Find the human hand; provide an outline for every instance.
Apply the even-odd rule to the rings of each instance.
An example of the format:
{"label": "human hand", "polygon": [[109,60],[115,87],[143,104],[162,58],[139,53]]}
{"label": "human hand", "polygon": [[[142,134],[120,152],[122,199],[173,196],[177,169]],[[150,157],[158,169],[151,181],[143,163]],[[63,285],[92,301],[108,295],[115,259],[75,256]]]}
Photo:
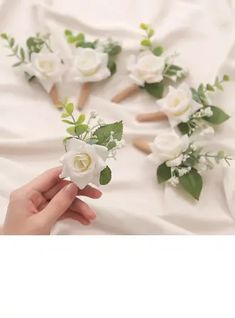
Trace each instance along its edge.
{"label": "human hand", "polygon": [[76,220],[84,225],[88,225],[96,216],[95,212],[84,202],[76,196],[80,195],[85,196],[95,199],[99,198],[102,194],[100,191],[88,185],[84,190],[79,190],[76,185],[68,181],[60,179],[61,168],[59,167],[48,170],[27,184],[16,190],[11,194],[6,217],[3,229],[3,234],[50,234],[51,229],[58,220],[69,218]]}

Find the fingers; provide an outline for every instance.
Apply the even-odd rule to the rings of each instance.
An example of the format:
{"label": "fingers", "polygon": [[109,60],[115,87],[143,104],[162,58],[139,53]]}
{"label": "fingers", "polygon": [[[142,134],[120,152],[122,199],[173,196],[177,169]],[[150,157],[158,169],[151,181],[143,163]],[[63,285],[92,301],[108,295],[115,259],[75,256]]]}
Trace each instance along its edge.
{"label": "fingers", "polygon": [[47,200],[51,200],[59,191],[67,185],[71,183],[70,181],[60,179],[54,186],[47,191],[43,193],[43,195]]}
{"label": "fingers", "polygon": [[90,220],[87,219],[83,216],[71,210],[67,211],[64,215],[62,215],[60,219],[62,220],[65,219],[72,219],[79,222],[84,225],[88,225],[90,224]]}
{"label": "fingers", "polygon": [[59,175],[60,175],[62,167],[57,167],[46,171],[39,176],[37,177],[27,184],[24,186],[28,189],[35,190],[40,192],[44,192],[47,191],[55,185],[60,179]]}
{"label": "fingers", "polygon": [[[69,184],[72,182],[65,180],[59,180],[54,186],[43,194],[44,196],[47,200],[51,200],[64,186]],[[102,193],[101,191],[92,187],[88,185],[83,190],[79,190],[78,188],[78,195],[86,196],[95,199],[97,199],[101,197]]]}
{"label": "fingers", "polygon": [[95,219],[96,215],[95,211],[87,204],[81,200],[77,198],[76,198],[72,204],[70,208],[72,210],[75,212],[80,214],[84,216],[86,219],[91,220]]}
{"label": "fingers", "polygon": [[70,183],[70,184],[61,189],[52,199],[48,204],[44,210],[40,213],[40,217],[44,219],[44,221],[52,226],[56,223],[56,222],[70,207],[75,199],[77,195],[78,191],[77,187],[72,183]]}
{"label": "fingers", "polygon": [[99,190],[95,188],[88,185],[84,189],[79,191],[79,195],[86,196],[91,198],[96,199],[100,198],[102,196],[102,192]]}

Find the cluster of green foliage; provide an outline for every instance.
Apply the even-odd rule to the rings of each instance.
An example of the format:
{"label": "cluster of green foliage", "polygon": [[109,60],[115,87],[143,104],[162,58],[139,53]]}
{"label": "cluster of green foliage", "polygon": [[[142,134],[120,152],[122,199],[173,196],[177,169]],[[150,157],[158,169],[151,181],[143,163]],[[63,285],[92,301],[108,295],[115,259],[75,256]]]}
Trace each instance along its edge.
{"label": "cluster of green foliage", "polygon": [[[85,114],[80,113],[76,119],[74,112],[74,105],[66,99],[63,104],[64,111],[61,116],[63,122],[69,125],[67,132],[70,136],[65,137],[64,141],[65,149],[67,140],[74,138],[81,140],[89,144],[95,144],[99,145],[104,146],[109,150],[114,149],[117,145],[117,141],[121,141],[123,134],[123,125],[122,121],[109,124],[100,125],[96,123],[95,126],[91,125],[91,117],[87,118]],[[103,185],[108,184],[111,180],[111,170],[107,165],[106,168],[101,172],[100,177],[100,184]]]}
{"label": "cluster of green foliage", "polygon": [[[159,184],[163,183],[167,181],[172,178],[172,176],[179,178],[179,183],[187,193],[191,195],[194,199],[199,200],[199,199],[203,185],[203,181],[197,167],[200,161],[200,158],[205,158],[205,163],[208,169],[213,169],[215,163],[218,164],[223,160],[228,164],[232,158],[224,153],[224,151],[219,151],[215,154],[207,153],[209,152],[204,153],[202,147],[193,149],[190,144],[189,148],[182,154],[187,156],[186,160],[182,162],[180,166],[173,168],[174,170],[172,172],[172,168],[167,166],[166,161],[158,167],[156,176]],[[189,167],[192,169],[181,177],[179,174],[180,169],[188,168]]]}
{"label": "cluster of green foliage", "polygon": [[200,84],[198,88],[199,89],[191,88],[193,98],[197,103],[201,104],[204,108],[209,107],[212,111],[213,115],[208,117],[208,116],[201,117],[200,119],[195,119],[195,114],[200,111],[200,109],[194,114],[190,118],[188,122],[179,124],[178,127],[181,133],[191,135],[198,126],[198,121],[204,121],[213,125],[221,125],[231,117],[223,111],[220,107],[211,105],[208,99],[207,94],[209,92],[215,92],[217,89],[223,91],[223,83],[229,81],[230,79],[228,75],[224,75],[221,81],[217,76],[214,83],[215,84],[205,84]]}
{"label": "cluster of green foliage", "polygon": [[30,61],[32,53],[39,53],[45,46],[51,53],[52,51],[49,41],[49,34],[41,35],[43,34],[38,33],[33,37],[29,37],[26,41],[26,43],[25,48],[16,43],[16,42],[15,38],[10,35],[6,33],[2,33],[1,36],[2,39],[5,40],[7,48],[11,51],[10,57],[14,57],[17,58],[18,62],[14,64],[13,63],[13,67],[16,67],[21,65]]}
{"label": "cluster of green foliage", "polygon": [[[144,88],[147,92],[155,98],[158,99],[162,98],[164,94],[165,88],[165,80],[168,79],[172,80],[174,76],[177,80],[178,80],[183,78],[185,75],[182,67],[172,64],[167,64],[166,62],[165,68],[163,74],[164,79],[160,82],[156,83],[145,83]],[[140,41],[141,46],[145,49],[149,49],[155,56],[161,56],[164,52],[164,48],[160,45],[156,45],[152,39],[155,33],[155,30],[149,24],[141,23],[140,25],[140,29],[144,31],[144,38]]]}

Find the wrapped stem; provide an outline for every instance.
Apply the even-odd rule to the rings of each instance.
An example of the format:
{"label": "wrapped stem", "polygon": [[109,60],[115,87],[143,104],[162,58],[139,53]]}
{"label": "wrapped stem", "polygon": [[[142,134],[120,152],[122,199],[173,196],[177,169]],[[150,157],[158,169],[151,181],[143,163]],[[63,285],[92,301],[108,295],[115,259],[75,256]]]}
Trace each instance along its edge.
{"label": "wrapped stem", "polygon": [[60,103],[60,100],[58,90],[56,85],[54,84],[50,92],[49,93],[51,99],[54,105],[58,108],[61,108],[59,107]]}
{"label": "wrapped stem", "polygon": [[80,109],[80,110],[84,108],[88,100],[90,95],[90,91],[91,85],[90,83],[83,83],[80,90],[78,102],[78,109]]}
{"label": "wrapped stem", "polygon": [[138,85],[134,84],[126,88],[112,98],[112,102],[116,103],[120,103],[121,102],[127,98],[135,94],[140,91],[140,87]]}
{"label": "wrapped stem", "polygon": [[148,141],[142,138],[138,137],[139,138],[134,138],[133,141],[133,145],[139,150],[147,154],[150,154],[151,153],[151,149],[149,145]]}
{"label": "wrapped stem", "polygon": [[140,122],[152,122],[166,120],[167,118],[166,114],[162,112],[155,112],[151,113],[141,113],[137,115],[136,120]]}

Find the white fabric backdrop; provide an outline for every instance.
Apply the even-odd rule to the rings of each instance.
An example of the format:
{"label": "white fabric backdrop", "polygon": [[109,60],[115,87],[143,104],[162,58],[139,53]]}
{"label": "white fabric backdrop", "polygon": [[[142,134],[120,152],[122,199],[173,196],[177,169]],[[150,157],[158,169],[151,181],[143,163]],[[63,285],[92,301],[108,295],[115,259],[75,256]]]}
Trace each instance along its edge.
{"label": "white fabric backdrop", "polygon": [[[97,219],[90,227],[84,227],[72,221],[59,222],[52,232],[59,234],[235,234],[235,163],[230,169],[218,168],[208,175],[205,181],[205,186],[199,203],[193,202],[170,187],[162,187],[155,183],[155,167],[147,161],[145,156],[130,145],[132,136],[145,135],[151,139],[156,135],[159,128],[169,129],[167,123],[151,124],[138,124],[134,118],[139,111],[153,111],[156,107],[154,100],[143,93],[128,100],[120,105],[116,105],[109,102],[112,95],[129,82],[125,71],[125,59],[128,54],[137,50],[140,37],[138,26],[140,22],[151,23],[156,29],[156,38],[171,52],[181,52],[179,61],[191,71],[188,81],[191,85],[197,85],[201,82],[213,81],[217,74],[228,73],[235,80],[235,1],[207,0],[90,0],[69,0],[65,1],[53,0],[30,1],[26,0],[1,0],[0,5],[0,32],[10,32],[22,41],[29,35],[37,31],[48,30],[53,33],[56,46],[65,54],[68,49],[63,38],[63,29],[68,28],[87,33],[91,38],[111,36],[122,42],[124,49],[119,61],[118,73],[109,81],[96,85],[86,111],[94,108],[107,120],[124,120],[127,147],[119,152],[117,161],[110,162],[113,169],[113,180],[111,184],[103,188],[104,195],[99,201],[86,200],[97,210]],[[32,178],[45,169],[58,165],[58,160],[63,152],[62,139],[64,135],[65,127],[60,121],[60,113],[54,109],[45,93],[35,84],[28,84],[22,75],[10,67],[11,62],[6,56],[1,44],[0,64],[0,222],[3,222],[10,192]],[[234,97],[235,81],[226,84],[225,93],[215,96],[215,102],[222,105],[232,117],[218,132],[210,147],[224,148],[235,156],[235,110]],[[61,86],[61,94],[75,99],[78,92],[78,87]]]}

